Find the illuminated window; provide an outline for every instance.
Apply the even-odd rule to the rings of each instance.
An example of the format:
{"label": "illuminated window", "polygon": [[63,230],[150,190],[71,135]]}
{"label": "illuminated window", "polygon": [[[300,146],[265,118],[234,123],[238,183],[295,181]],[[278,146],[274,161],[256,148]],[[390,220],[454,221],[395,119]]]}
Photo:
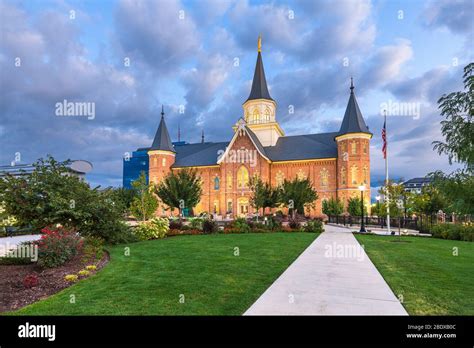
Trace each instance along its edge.
{"label": "illuminated window", "polygon": [[219,190],[220,186],[220,181],[218,177],[215,177],[214,182],[214,188],[215,190]]}
{"label": "illuminated window", "polygon": [[155,156],[153,159],[153,166],[157,166],[157,159]]}
{"label": "illuminated window", "polygon": [[166,165],[166,158],[163,158],[162,161],[162,166],[165,167]]}
{"label": "illuminated window", "polygon": [[365,166],[363,169],[363,180],[364,184],[367,184],[368,180],[368,168]]}
{"label": "illuminated window", "polygon": [[300,168],[297,174],[298,181],[299,180],[304,180],[306,179],[306,175],[304,171],[301,169]]}
{"label": "illuminated window", "polygon": [[215,214],[219,214],[219,201],[215,200],[217,201],[214,201],[213,206],[213,213]]}
{"label": "illuminated window", "polygon": [[351,143],[351,150],[352,154],[356,154],[357,152],[356,142],[355,141]]}
{"label": "illuminated window", "polygon": [[233,185],[233,177],[231,173],[229,173],[228,172],[226,181],[227,183],[227,187],[228,189],[232,189]]}
{"label": "illuminated window", "polygon": [[244,188],[248,186],[249,180],[249,173],[246,167],[245,166],[241,166],[238,171],[237,176],[237,187],[240,188]]}
{"label": "illuminated window", "polygon": [[257,108],[255,108],[253,114],[253,122],[256,123],[259,121],[260,116],[259,112]]}
{"label": "illuminated window", "polygon": [[227,213],[230,213],[228,214],[232,213],[233,209],[233,207],[232,200],[228,200],[227,203]]}
{"label": "illuminated window", "polygon": [[279,172],[276,175],[276,184],[277,186],[281,186],[283,184],[284,180],[284,175],[281,171],[277,171]]}
{"label": "illuminated window", "polygon": [[347,182],[346,177],[346,170],[343,166],[341,169],[341,181],[344,186]]}
{"label": "illuminated window", "polygon": [[365,143],[363,146],[363,153],[366,154],[367,154],[367,146]]}
{"label": "illuminated window", "polygon": [[270,121],[270,116],[271,118],[270,113],[271,115],[270,110],[268,107],[267,107],[265,110],[265,121]]}
{"label": "illuminated window", "polygon": [[352,166],[351,171],[351,180],[352,184],[357,184],[357,170],[358,172],[357,166],[353,165],[355,166]]}
{"label": "illuminated window", "polygon": [[327,187],[328,185],[328,180],[329,174],[327,169],[323,168],[320,173],[321,179],[321,186],[323,187]]}

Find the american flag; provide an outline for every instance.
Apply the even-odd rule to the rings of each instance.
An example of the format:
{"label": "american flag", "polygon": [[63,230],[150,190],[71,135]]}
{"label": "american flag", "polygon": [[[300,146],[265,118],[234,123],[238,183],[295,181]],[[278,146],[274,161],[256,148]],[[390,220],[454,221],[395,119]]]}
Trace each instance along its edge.
{"label": "american flag", "polygon": [[384,121],[384,123],[382,131],[382,135],[383,145],[382,150],[384,159],[386,159],[387,142],[386,139],[386,121]]}

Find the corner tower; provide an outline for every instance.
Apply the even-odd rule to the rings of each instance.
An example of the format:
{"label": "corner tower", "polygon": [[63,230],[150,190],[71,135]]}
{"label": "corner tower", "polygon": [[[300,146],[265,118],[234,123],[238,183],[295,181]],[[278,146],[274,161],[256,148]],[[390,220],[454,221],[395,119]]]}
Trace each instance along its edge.
{"label": "corner tower", "polygon": [[164,118],[164,111],[162,105],[161,120],[152,145],[148,150],[149,162],[149,182],[157,184],[170,172],[171,168],[175,161],[175,150],[170,138]]}
{"label": "corner tower", "polygon": [[258,42],[258,52],[256,65],[250,94],[247,100],[243,103],[244,117],[248,127],[252,130],[259,139],[263,146],[274,146],[280,136],[285,135],[276,120],[276,103],[271,97],[268,90],[263,64],[261,52],[261,38],[259,35]]}
{"label": "corner tower", "polygon": [[360,193],[359,186],[365,185],[364,201],[368,211],[370,210],[370,141],[372,134],[366,125],[355,96],[353,81],[351,77],[350,94],[349,99],[340,130],[335,138],[338,150],[338,162],[337,160],[338,179],[337,190],[338,196],[344,204],[345,209],[347,209],[347,200],[352,197],[360,197]]}

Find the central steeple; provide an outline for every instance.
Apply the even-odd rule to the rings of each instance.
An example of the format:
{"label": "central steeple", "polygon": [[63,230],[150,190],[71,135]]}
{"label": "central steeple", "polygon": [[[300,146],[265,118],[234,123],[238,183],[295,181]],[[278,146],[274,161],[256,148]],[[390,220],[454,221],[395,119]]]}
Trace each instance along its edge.
{"label": "central steeple", "polygon": [[269,93],[263,65],[263,61],[261,52],[262,46],[261,36],[258,37],[258,51],[256,64],[250,94],[248,98],[243,104],[244,114],[244,119],[251,130],[256,134],[263,146],[274,146],[280,136],[285,135],[276,120],[276,103],[271,97]]}
{"label": "central steeple", "polygon": [[250,94],[247,100],[265,99],[269,100],[273,100],[270,95],[268,89],[264,69],[261,52],[261,36],[259,36],[258,41],[258,52],[254,75]]}

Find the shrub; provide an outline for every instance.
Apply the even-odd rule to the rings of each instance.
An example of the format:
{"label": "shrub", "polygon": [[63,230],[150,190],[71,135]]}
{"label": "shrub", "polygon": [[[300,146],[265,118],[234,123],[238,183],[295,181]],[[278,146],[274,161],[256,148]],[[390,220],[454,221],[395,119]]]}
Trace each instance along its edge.
{"label": "shrub", "polygon": [[204,221],[209,221],[198,217],[194,217],[189,219],[190,224],[189,225],[191,229],[196,229],[200,230],[204,228],[203,227]]}
{"label": "shrub", "polygon": [[290,219],[289,222],[288,226],[293,230],[295,230],[300,229],[301,225],[300,222],[297,221],[297,219]]}
{"label": "shrub", "polygon": [[251,229],[245,218],[238,218],[234,220],[232,224],[232,228],[238,231],[238,233],[248,233],[252,230]]}
{"label": "shrub", "polygon": [[160,218],[156,217],[148,221],[139,223],[139,225],[135,228],[134,233],[138,238],[138,239],[143,240],[158,239],[166,237],[169,230],[169,220],[165,218]]}
{"label": "shrub", "polygon": [[39,280],[38,276],[34,274],[29,274],[31,275],[27,275],[23,280],[23,284],[25,288],[31,288],[36,286],[39,284]]}
{"label": "shrub", "polygon": [[93,261],[102,259],[104,251],[104,241],[102,238],[93,236],[89,236],[85,238],[84,239],[83,247],[84,261],[87,262],[93,262]]}
{"label": "shrub", "polygon": [[217,223],[213,220],[207,219],[202,222],[202,229],[203,233],[207,234],[214,233],[218,232],[218,228]]}
{"label": "shrub", "polygon": [[179,230],[183,229],[183,224],[181,220],[174,219],[170,219],[169,222],[169,228],[175,230]]}
{"label": "shrub", "polygon": [[431,227],[431,232],[433,237],[437,238],[455,240],[470,241],[474,241],[474,224],[471,223],[457,224],[446,223],[437,224]]}
{"label": "shrub", "polygon": [[307,232],[311,232],[320,233],[324,231],[323,224],[321,220],[315,219],[316,220],[311,220],[307,221],[306,226],[305,224],[304,231]]}
{"label": "shrub", "polygon": [[78,272],[79,277],[80,276],[88,276],[90,273],[90,271],[85,269]]}
{"label": "shrub", "polygon": [[282,218],[277,216],[273,217],[274,216],[269,216],[267,222],[267,227],[273,231],[278,230],[280,230],[282,225]]}
{"label": "shrub", "polygon": [[82,240],[76,231],[70,230],[61,227],[53,229],[45,228],[42,231],[43,234],[40,240],[34,242],[38,247],[38,264],[43,267],[50,268],[57,267],[63,264],[78,254],[82,246]]}
{"label": "shrub", "polygon": [[69,282],[74,282],[78,280],[78,276],[74,274],[69,274],[65,276],[64,279]]}

